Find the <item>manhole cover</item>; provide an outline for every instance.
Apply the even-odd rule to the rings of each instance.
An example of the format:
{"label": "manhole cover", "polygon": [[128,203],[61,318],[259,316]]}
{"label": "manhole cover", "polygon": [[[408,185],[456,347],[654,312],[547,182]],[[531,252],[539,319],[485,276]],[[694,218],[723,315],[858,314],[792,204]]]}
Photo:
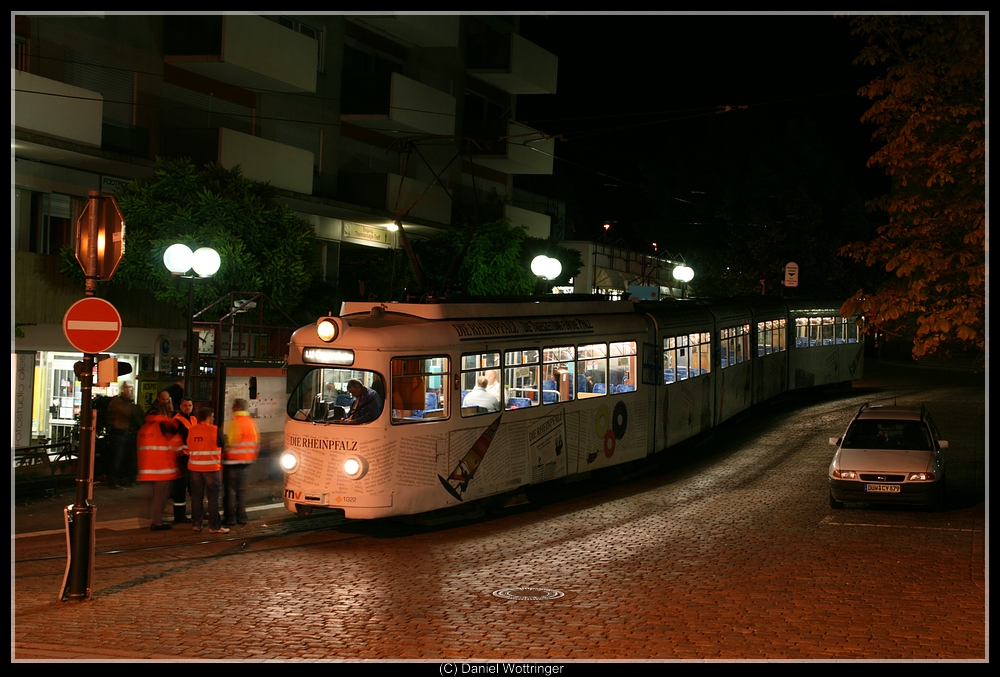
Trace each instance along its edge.
{"label": "manhole cover", "polygon": [[493,595],[501,598],[526,601],[536,601],[554,599],[564,596],[564,592],[556,590],[541,588],[511,588],[494,591]]}

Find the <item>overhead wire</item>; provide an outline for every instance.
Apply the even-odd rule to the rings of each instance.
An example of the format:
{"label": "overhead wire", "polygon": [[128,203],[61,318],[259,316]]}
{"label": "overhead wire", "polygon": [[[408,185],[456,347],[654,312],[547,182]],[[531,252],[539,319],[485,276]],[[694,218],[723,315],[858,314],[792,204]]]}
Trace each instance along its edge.
{"label": "overhead wire", "polygon": [[[723,113],[752,109],[842,94],[851,90],[838,90],[833,92],[806,95],[744,105],[727,105],[659,112],[634,112],[567,117],[525,119],[519,123],[528,126],[543,123],[559,125],[584,120],[601,120],[645,116],[666,116],[651,120],[552,134],[536,133],[542,138],[552,138],[564,143],[585,139],[689,120],[706,118]],[[158,109],[162,111],[185,110],[251,121],[285,122],[332,129],[344,128],[343,122],[261,115],[255,111],[247,114],[229,111],[214,112],[163,103],[113,100],[101,97],[102,102]],[[522,144],[565,164],[592,173],[597,176],[629,185],[638,186],[635,182],[611,175],[554,153],[549,153],[531,145],[528,139]],[[142,71],[88,61],[74,61],[70,59],[34,54],[31,58],[57,60],[63,63],[71,63],[113,71],[142,74],[167,79],[162,72]],[[333,103],[342,101],[342,97],[331,97],[309,92],[291,92],[241,87],[257,95],[265,94],[308,97],[308,100]],[[93,100],[92,97],[17,89],[15,93],[40,95],[68,99]],[[402,106],[390,106],[395,110],[453,117],[453,113]],[[455,139],[455,136],[425,135],[413,135],[407,130],[384,130],[390,134],[407,134],[424,137],[423,142]],[[587,144],[588,152],[596,153],[625,162],[634,162],[600,147]],[[690,114],[674,117],[674,113],[692,111]],[[229,102],[228,98],[218,97]]]}

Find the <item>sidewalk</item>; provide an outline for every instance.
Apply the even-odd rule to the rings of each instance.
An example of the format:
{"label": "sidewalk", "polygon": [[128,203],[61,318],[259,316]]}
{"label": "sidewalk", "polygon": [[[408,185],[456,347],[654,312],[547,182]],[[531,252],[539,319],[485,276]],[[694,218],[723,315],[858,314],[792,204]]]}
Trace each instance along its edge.
{"label": "sidewalk", "polygon": [[[97,527],[118,531],[128,529],[148,528],[150,521],[149,515],[150,487],[147,482],[120,489],[112,489],[99,482],[94,485],[92,503],[96,509]],[[14,505],[13,534],[18,538],[26,534],[37,534],[52,531],[64,531],[63,509],[76,501],[75,487],[71,487],[53,496],[28,500]],[[249,487],[248,510],[251,519],[267,505],[273,511],[276,504],[281,504],[282,479],[278,477],[251,483]],[[168,500],[164,522],[172,522],[171,504]],[[188,497],[187,510],[190,517],[190,497]],[[292,515],[279,505],[281,511],[288,515]]]}

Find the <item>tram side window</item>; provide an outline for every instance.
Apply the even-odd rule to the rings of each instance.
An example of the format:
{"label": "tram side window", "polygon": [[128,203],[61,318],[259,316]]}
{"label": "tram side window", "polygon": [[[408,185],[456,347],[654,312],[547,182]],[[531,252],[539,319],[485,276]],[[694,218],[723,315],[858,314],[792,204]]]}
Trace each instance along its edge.
{"label": "tram side window", "polygon": [[504,375],[503,384],[505,399],[504,407],[508,410],[529,408],[540,404],[539,385],[539,350],[535,349],[512,350],[504,352]]}
{"label": "tram side window", "polygon": [[434,420],[441,420],[449,418],[449,389],[447,385],[447,379],[449,371],[449,358],[444,356],[396,358],[391,361],[391,383],[392,423],[407,423]]}
{"label": "tram side window", "polygon": [[615,393],[634,392],[636,388],[637,347],[635,341],[625,341],[610,343],[609,382],[609,389]]}
{"label": "tram side window", "polygon": [[542,349],[542,356],[543,361],[542,370],[542,404],[551,404],[573,400],[576,387],[575,378],[575,348],[571,346]]}
{"label": "tram side window", "polygon": [[[461,412],[464,417],[496,412],[501,409],[502,390],[500,376],[501,365],[499,352],[464,354],[461,359]],[[481,382],[485,392],[476,389]]]}
{"label": "tram side window", "polygon": [[384,401],[384,379],[377,373],[365,370],[329,368],[320,368],[297,365],[288,368],[288,385],[292,387],[287,406],[287,413],[290,418],[301,421],[332,423],[343,421],[349,413],[356,402],[346,388],[351,379],[359,381],[367,388],[374,390]]}
{"label": "tram side window", "polygon": [[861,329],[863,325],[863,318],[859,316],[854,316],[849,319],[846,331],[846,339],[848,343],[856,343],[861,341],[862,336]]}
{"label": "tram side window", "polygon": [[720,359],[722,368],[733,366],[746,360],[749,353],[749,345],[750,325],[746,324],[722,329],[720,335]]}
{"label": "tram side window", "polygon": [[583,398],[607,395],[608,386],[607,377],[608,371],[607,344],[601,344],[578,345],[577,355],[578,359],[577,366],[578,398]]}
{"label": "tram side window", "polygon": [[828,346],[847,342],[846,334],[847,330],[846,321],[841,317],[822,317],[796,318],[796,347],[809,347]]}
{"label": "tram side window", "polygon": [[808,318],[800,318],[795,319],[796,329],[796,337],[795,344],[796,348],[803,348],[809,346],[809,322]]}
{"label": "tram side window", "polygon": [[759,356],[785,351],[785,333],[786,323],[785,319],[779,319],[777,320],[768,320],[757,323],[757,351]]}
{"label": "tram side window", "polygon": [[664,375],[664,383],[668,384],[707,374],[711,371],[710,351],[711,347],[711,332],[698,332],[671,337],[665,337],[663,345]]}

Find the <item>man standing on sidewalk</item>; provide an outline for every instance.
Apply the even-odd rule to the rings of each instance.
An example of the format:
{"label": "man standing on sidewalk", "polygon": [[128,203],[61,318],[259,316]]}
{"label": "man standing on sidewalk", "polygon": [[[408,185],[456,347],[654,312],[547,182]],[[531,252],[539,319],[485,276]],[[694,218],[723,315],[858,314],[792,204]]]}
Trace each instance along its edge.
{"label": "man standing on sidewalk", "polygon": [[[186,503],[189,486],[188,471],[188,458],[186,454],[182,454],[178,459],[178,465],[181,477],[175,480],[172,490],[172,495],[174,515],[174,525],[188,522],[186,514]],[[184,450],[186,451],[189,431],[192,426],[197,422],[192,415],[193,409],[193,401],[187,397],[179,401],[179,411],[174,414],[173,420],[177,426]]]}
{"label": "man standing on sidewalk", "polygon": [[117,490],[134,481],[136,470],[136,433],[143,423],[142,410],[134,403],[132,386],[128,383],[123,383],[119,395],[111,398],[107,410],[108,437],[111,445],[112,457],[108,472],[108,486]]}
{"label": "man standing on sidewalk", "polygon": [[197,419],[188,432],[187,452],[192,501],[192,513],[193,531],[201,532],[204,515],[203,503],[206,492],[208,500],[208,521],[210,533],[229,533],[229,529],[220,524],[219,504],[221,483],[222,439],[219,429],[214,424],[214,413],[210,407],[201,407],[198,413]]}
{"label": "man standing on sidewalk", "polygon": [[247,401],[243,398],[236,398],[232,406],[232,418],[227,425],[223,458],[226,492],[224,524],[228,525],[239,524],[243,525],[247,523],[247,513],[246,509],[248,477],[249,469],[257,459],[260,447],[260,434],[257,426],[247,409]]}

